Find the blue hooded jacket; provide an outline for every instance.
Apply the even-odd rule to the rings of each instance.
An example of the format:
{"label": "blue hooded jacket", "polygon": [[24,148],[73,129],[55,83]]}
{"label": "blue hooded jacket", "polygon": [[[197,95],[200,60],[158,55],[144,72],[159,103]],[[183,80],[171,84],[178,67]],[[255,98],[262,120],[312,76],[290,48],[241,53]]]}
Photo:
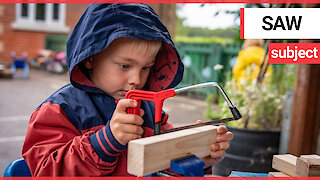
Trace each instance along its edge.
{"label": "blue hooded jacket", "polygon": [[[71,84],[66,85],[54,93],[39,106],[31,116],[22,154],[31,170],[32,176],[96,176],[111,175],[124,176],[128,175],[126,168],[126,146],[121,145],[114,137],[110,129],[109,123],[116,106],[116,100],[94,85],[81,70],[79,63],[95,54],[100,52],[108,47],[113,40],[120,38],[131,38],[162,41],[162,46],[157,55],[155,63],[151,70],[144,90],[158,91],[174,87],[181,81],[183,73],[183,65],[168,31],[154,11],[148,5],[142,4],[92,4],[86,10],[75,27],[67,42],[67,58]],[[144,137],[152,135],[154,124],[154,104],[144,100],[140,106],[145,112],[143,119]],[[167,122],[167,115],[163,112],[162,119],[162,130],[171,127]]]}

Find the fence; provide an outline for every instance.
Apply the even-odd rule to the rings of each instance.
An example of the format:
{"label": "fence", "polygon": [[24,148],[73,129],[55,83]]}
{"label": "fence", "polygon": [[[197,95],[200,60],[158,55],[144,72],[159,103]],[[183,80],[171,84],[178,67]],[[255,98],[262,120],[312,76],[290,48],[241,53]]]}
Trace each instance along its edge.
{"label": "fence", "polygon": [[[178,87],[183,87],[195,84],[212,81],[222,83],[227,72],[231,71],[231,65],[232,61],[236,58],[241,48],[241,44],[228,44],[224,46],[219,44],[199,44],[181,43],[177,43],[176,45],[182,60],[185,66],[184,76],[182,81]],[[206,94],[208,92],[216,92],[216,88],[204,88],[195,90],[202,94]],[[222,65],[224,69],[218,70],[214,70],[215,65],[219,65],[218,64]]]}

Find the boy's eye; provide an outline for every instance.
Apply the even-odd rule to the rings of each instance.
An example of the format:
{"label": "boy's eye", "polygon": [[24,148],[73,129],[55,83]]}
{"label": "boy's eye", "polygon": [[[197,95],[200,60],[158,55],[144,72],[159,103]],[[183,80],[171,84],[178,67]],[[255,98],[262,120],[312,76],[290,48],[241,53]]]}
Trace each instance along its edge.
{"label": "boy's eye", "polygon": [[142,70],[148,70],[152,68],[152,66],[146,66],[148,67],[143,67]]}
{"label": "boy's eye", "polygon": [[122,69],[126,69],[130,67],[129,65],[123,64],[118,64],[118,66]]}

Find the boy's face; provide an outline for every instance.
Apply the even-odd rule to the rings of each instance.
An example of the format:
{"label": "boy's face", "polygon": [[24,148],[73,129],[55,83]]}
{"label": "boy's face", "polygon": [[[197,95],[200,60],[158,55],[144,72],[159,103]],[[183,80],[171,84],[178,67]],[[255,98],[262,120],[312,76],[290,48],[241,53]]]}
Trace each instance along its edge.
{"label": "boy's face", "polygon": [[89,72],[91,80],[96,86],[104,91],[114,98],[117,99],[122,99],[129,90],[135,89],[139,89],[143,88],[148,78],[151,67],[154,65],[155,59],[160,47],[152,48],[136,48],[137,44],[132,43],[129,39],[120,39],[112,42],[112,44],[106,49],[92,57],[91,59],[85,63],[86,68],[90,70]]}

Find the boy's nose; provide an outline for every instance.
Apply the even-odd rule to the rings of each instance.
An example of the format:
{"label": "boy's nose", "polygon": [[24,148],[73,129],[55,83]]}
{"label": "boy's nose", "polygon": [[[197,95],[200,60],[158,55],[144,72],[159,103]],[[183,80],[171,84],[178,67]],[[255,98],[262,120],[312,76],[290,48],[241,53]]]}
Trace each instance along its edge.
{"label": "boy's nose", "polygon": [[140,73],[136,72],[137,73],[133,73],[129,78],[129,84],[131,85],[135,85],[135,87],[140,84],[140,78],[141,80],[140,75]]}

